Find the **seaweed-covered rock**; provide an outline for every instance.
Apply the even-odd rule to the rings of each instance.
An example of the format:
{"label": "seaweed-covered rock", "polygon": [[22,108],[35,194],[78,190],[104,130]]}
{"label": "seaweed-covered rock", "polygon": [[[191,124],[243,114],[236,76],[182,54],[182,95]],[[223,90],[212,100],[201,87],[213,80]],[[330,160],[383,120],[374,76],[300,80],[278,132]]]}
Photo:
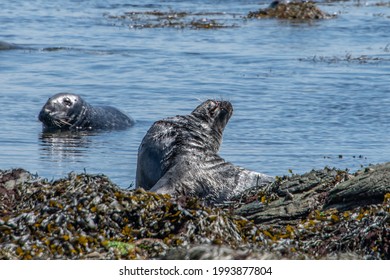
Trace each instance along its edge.
{"label": "seaweed-covered rock", "polygon": [[213,209],[205,207],[197,200],[190,198],[177,201],[167,196],[144,191],[140,189],[133,191],[120,189],[104,176],[93,176],[85,174],[70,174],[68,178],[50,182],[46,180],[38,180],[23,182],[13,188],[18,201],[13,204],[13,210],[0,214],[0,257],[5,258],[35,259],[124,258],[149,258],[163,255],[167,247],[184,246],[190,243],[215,244],[225,244],[235,248],[247,239],[262,241],[263,235],[255,235],[256,229],[254,224],[241,217],[231,215],[218,208]]}
{"label": "seaweed-covered rock", "polygon": [[4,215],[10,211],[15,207],[15,203],[17,203],[18,195],[15,190],[16,186],[25,182],[29,180],[31,181],[33,177],[30,173],[22,169],[12,169],[4,172],[0,172],[0,215]]}
{"label": "seaweed-covered rock", "polygon": [[54,181],[39,178],[21,169],[0,171],[0,259],[341,259],[390,259],[390,194],[389,185],[390,163],[369,167],[354,174],[339,170],[326,168],[301,175],[284,176],[265,188],[254,188],[246,191],[229,203],[207,208],[200,199],[188,197],[172,197],[141,190],[127,190],[119,188],[103,175],[71,174],[66,178]]}
{"label": "seaweed-covered rock", "polygon": [[277,180],[266,189],[260,188],[256,188],[250,189],[235,198],[236,202],[236,208],[235,213],[251,220],[258,224],[271,224],[275,225],[295,224],[312,212],[316,210],[321,211],[334,208],[341,211],[348,210],[363,206],[382,203],[387,193],[390,193],[390,163],[386,163],[366,168],[354,174],[350,174],[346,171],[334,169],[325,168],[321,170],[314,170],[302,175],[293,175],[290,177],[277,178]]}
{"label": "seaweed-covered rock", "polygon": [[311,212],[315,210],[321,209],[329,192],[335,185],[348,179],[351,175],[344,171],[326,168],[321,170],[314,170],[302,175],[293,175],[290,177],[277,178],[276,181],[265,189],[259,189],[256,187],[241,194],[241,196],[236,198],[240,205],[236,206],[235,213],[248,218],[258,224],[272,224],[277,226],[288,224],[295,224],[305,217]]}
{"label": "seaweed-covered rock", "polygon": [[331,18],[332,16],[322,11],[312,2],[292,2],[284,3],[281,1],[274,1],[269,7],[253,12],[249,12],[247,16],[249,18],[274,18],[292,20],[307,20],[324,19]]}
{"label": "seaweed-covered rock", "polygon": [[390,163],[379,165],[364,169],[357,173],[354,178],[338,185],[330,192],[325,203],[324,208],[328,209],[331,208],[336,208],[340,210],[347,210],[362,206],[380,203],[386,194],[390,192]]}
{"label": "seaweed-covered rock", "polygon": [[330,258],[330,254],[358,253],[365,258],[382,259],[390,259],[390,163],[384,163],[366,168],[353,174],[339,170],[326,168],[322,170],[312,171],[302,175],[296,175],[280,178],[266,189],[251,189],[237,197],[234,213],[255,222],[263,233],[278,243],[284,244],[285,238],[290,240],[289,248],[284,248],[282,256],[291,256],[291,250],[301,257],[308,254],[315,258]]}

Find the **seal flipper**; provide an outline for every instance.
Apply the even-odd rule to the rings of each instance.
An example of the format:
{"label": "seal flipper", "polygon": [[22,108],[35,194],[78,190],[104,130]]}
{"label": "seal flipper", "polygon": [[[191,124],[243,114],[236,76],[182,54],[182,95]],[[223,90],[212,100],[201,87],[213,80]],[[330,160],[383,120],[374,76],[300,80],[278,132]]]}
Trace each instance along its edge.
{"label": "seal flipper", "polygon": [[247,189],[252,187],[256,187],[264,185],[264,186],[268,184],[273,182],[275,180],[274,177],[261,173],[244,169],[245,168],[237,167],[238,171],[236,175],[236,188],[234,189],[234,193],[237,194]]}
{"label": "seal flipper", "polygon": [[179,161],[179,162],[172,166],[157,182],[150,190],[159,193],[164,193],[174,195],[194,195],[196,192],[195,188],[198,184],[196,178],[193,176],[194,170],[199,170],[199,167],[192,163]]}
{"label": "seal flipper", "polygon": [[180,160],[165,173],[153,187],[150,191],[154,191],[158,193],[164,193],[172,195],[179,195],[197,197],[201,198],[207,202],[215,203],[216,202],[220,202],[228,199],[230,191],[226,191],[226,180],[221,176],[217,176],[212,172],[208,172],[209,163],[198,159],[192,161]]}
{"label": "seal flipper", "polygon": [[162,159],[162,155],[161,151],[153,147],[144,148],[142,143],[140,147],[137,163],[136,180],[136,187],[138,188],[140,187],[146,189],[144,190],[149,190],[160,180],[163,175],[163,171],[160,163]]}
{"label": "seal flipper", "polygon": [[186,182],[192,181],[191,178],[188,178],[191,172],[186,167],[182,165],[177,163],[168,170],[154,185],[150,190],[159,193],[169,194],[172,195],[183,194],[187,195],[188,186],[186,188]]}

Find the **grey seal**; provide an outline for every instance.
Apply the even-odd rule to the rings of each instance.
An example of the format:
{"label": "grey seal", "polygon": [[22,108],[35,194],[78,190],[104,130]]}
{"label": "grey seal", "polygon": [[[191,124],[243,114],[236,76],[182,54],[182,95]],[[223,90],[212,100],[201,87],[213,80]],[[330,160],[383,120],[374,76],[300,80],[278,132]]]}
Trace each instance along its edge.
{"label": "grey seal", "polygon": [[60,130],[81,131],[104,130],[117,130],[129,128],[134,124],[134,120],[116,108],[109,106],[92,106],[77,94],[67,93],[59,93],[50,97],[39,113],[39,119],[43,124],[44,131]]}
{"label": "grey seal", "polygon": [[180,115],[155,122],[147,132],[139,146],[137,163],[136,182],[136,187],[160,193],[200,197],[210,204],[220,203],[227,200],[248,188],[272,182],[274,178],[265,174],[247,170],[224,160],[218,154],[222,141],[223,132],[233,112],[233,105],[227,101],[208,100],[200,104],[190,115]]}

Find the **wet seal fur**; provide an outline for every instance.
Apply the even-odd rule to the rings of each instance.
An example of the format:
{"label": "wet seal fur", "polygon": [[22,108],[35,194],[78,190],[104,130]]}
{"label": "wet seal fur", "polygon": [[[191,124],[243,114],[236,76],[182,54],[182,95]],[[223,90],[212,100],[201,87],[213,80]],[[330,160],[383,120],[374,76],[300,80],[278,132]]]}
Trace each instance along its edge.
{"label": "wet seal fur", "polygon": [[88,103],[78,95],[70,93],[58,93],[48,99],[39,114],[39,119],[43,124],[43,130],[46,131],[60,130],[81,131],[104,130],[119,130],[128,128],[134,125],[134,120],[114,107],[108,106],[93,106]]}
{"label": "wet seal fur", "polygon": [[196,196],[202,198],[207,202],[211,204],[219,203],[227,200],[248,188],[272,182],[274,178],[264,174],[247,170],[226,161],[217,154],[221,145],[223,131],[233,113],[233,108],[230,102],[226,101],[207,100],[201,104],[189,115],[171,117],[155,122],[144,137],[139,147],[136,178],[136,186],[147,190],[174,195]]}

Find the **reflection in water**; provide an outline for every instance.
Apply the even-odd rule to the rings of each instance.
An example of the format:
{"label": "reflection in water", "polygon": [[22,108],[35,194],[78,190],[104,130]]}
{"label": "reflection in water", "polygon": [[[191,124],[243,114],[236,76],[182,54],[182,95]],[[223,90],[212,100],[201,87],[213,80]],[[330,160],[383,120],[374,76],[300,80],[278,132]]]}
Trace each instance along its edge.
{"label": "reflection in water", "polygon": [[100,131],[96,132],[85,131],[75,132],[64,131],[48,132],[41,132],[38,136],[39,167],[38,172],[40,176],[56,179],[64,177],[70,172],[80,173],[85,172],[92,174],[104,174],[108,176],[116,183],[122,187],[128,187],[134,180],[136,161],[136,154],[138,145],[133,145],[128,143],[138,143],[139,141],[133,141],[134,137],[140,138],[135,134],[134,128],[129,130],[105,132]]}
{"label": "reflection in water", "polygon": [[92,142],[91,136],[95,135],[96,133],[84,131],[77,132],[61,131],[55,132],[42,132],[39,137],[40,141],[41,141],[40,145],[41,159],[46,160],[53,162],[60,162],[64,160],[74,162],[83,162],[82,157],[85,151],[91,146]]}

